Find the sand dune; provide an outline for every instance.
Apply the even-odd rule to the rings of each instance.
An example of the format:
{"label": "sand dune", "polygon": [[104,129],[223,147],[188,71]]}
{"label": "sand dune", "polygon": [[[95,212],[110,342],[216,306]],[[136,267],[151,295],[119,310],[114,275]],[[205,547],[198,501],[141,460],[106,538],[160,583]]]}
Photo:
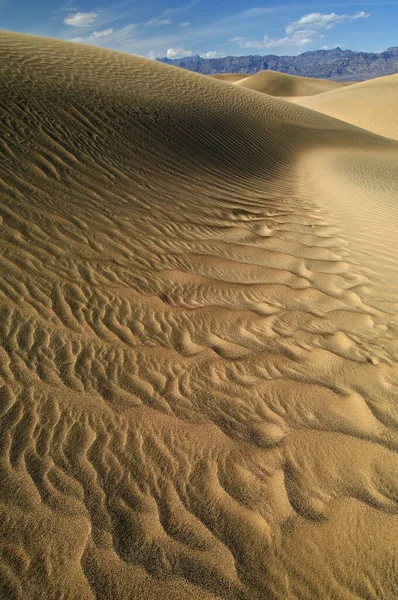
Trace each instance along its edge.
{"label": "sand dune", "polygon": [[315,97],[294,98],[294,101],[301,105],[342,120],[383,136],[398,139],[398,111],[397,107],[398,97],[398,74],[395,74],[355,84],[325,93]]}
{"label": "sand dune", "polygon": [[3,32],[0,36],[1,71],[0,204],[1,231],[0,328],[1,426],[2,598],[144,600],[204,599],[243,600],[396,599],[397,591],[398,511],[398,400],[397,143],[300,106],[145,59],[81,45]]}
{"label": "sand dune", "polygon": [[233,83],[250,77],[250,75],[239,73],[227,73],[225,74],[213,74],[209,76],[212,78],[222,81]]}
{"label": "sand dune", "polygon": [[340,83],[330,80],[317,79],[290,75],[278,72],[265,70],[249,77],[238,79],[234,79],[235,75],[232,75],[230,81],[241,87],[279,97],[310,96],[315,95],[344,87],[351,84],[346,84]]}

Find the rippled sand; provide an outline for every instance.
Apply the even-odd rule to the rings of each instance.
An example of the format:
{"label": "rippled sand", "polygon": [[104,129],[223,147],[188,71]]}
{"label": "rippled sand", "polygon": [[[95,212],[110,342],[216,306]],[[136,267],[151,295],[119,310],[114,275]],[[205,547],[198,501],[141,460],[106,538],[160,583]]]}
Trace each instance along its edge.
{"label": "rippled sand", "polygon": [[1,277],[0,281],[1,487],[1,599],[134,600],[219,599],[228,600],[395,600],[398,595],[398,365],[398,202],[398,143],[309,109],[232,84],[124,54],[64,42],[2,32],[0,36],[1,127],[0,152]]}

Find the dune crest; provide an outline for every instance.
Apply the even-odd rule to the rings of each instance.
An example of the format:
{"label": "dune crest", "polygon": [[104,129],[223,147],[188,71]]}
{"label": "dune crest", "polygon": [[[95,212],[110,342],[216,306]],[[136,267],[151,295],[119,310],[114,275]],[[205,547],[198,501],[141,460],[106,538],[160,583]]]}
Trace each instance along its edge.
{"label": "dune crest", "polygon": [[239,73],[227,73],[223,74],[213,74],[208,76],[214,79],[231,83],[234,83],[250,77],[250,75]]}
{"label": "dune crest", "polygon": [[1,594],[6,598],[265,600],[396,598],[398,541],[397,426],[398,357],[396,203],[398,184],[394,169],[398,155],[398,143],[300,106],[142,58],[76,44],[4,32],[0,33],[1,136],[0,215],[1,237],[0,323],[2,568]]}
{"label": "dune crest", "polygon": [[331,80],[327,80],[298,76],[290,75],[274,71],[260,71],[254,75],[236,80],[231,77],[232,82],[241,87],[279,97],[311,96],[337,89],[340,89],[350,84],[339,83]]}
{"label": "dune crest", "polygon": [[323,93],[318,96],[292,98],[296,103],[355,125],[377,134],[398,140],[397,100],[398,96],[398,74],[394,74],[359,83],[351,84],[350,86]]}

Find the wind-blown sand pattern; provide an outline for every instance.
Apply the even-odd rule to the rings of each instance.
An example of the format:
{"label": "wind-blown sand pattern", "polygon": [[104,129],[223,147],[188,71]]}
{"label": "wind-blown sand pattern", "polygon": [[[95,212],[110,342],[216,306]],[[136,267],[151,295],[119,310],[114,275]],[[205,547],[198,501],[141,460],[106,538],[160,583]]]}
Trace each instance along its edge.
{"label": "wind-blown sand pattern", "polygon": [[397,143],[300,106],[160,63],[97,48],[16,34],[1,33],[1,125],[1,419],[2,599],[221,599],[225,600],[332,599],[395,599],[398,594],[398,434]]}
{"label": "wind-blown sand pattern", "polygon": [[[395,74],[355,84],[315,96],[291,99],[301,105],[353,124],[378,134],[398,140],[398,111],[397,107],[398,95],[398,74]],[[300,96],[306,96],[303,92]]]}

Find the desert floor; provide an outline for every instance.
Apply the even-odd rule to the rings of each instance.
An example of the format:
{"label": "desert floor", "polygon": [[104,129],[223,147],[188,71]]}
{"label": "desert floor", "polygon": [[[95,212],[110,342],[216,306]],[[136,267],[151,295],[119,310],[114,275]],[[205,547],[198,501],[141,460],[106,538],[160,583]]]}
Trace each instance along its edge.
{"label": "desert floor", "polygon": [[0,139],[0,335],[1,599],[12,600],[394,600],[398,597],[398,144],[398,75],[349,86],[270,73],[247,77],[211,78],[133,56],[92,47],[13,33],[0,33],[1,134]]}

